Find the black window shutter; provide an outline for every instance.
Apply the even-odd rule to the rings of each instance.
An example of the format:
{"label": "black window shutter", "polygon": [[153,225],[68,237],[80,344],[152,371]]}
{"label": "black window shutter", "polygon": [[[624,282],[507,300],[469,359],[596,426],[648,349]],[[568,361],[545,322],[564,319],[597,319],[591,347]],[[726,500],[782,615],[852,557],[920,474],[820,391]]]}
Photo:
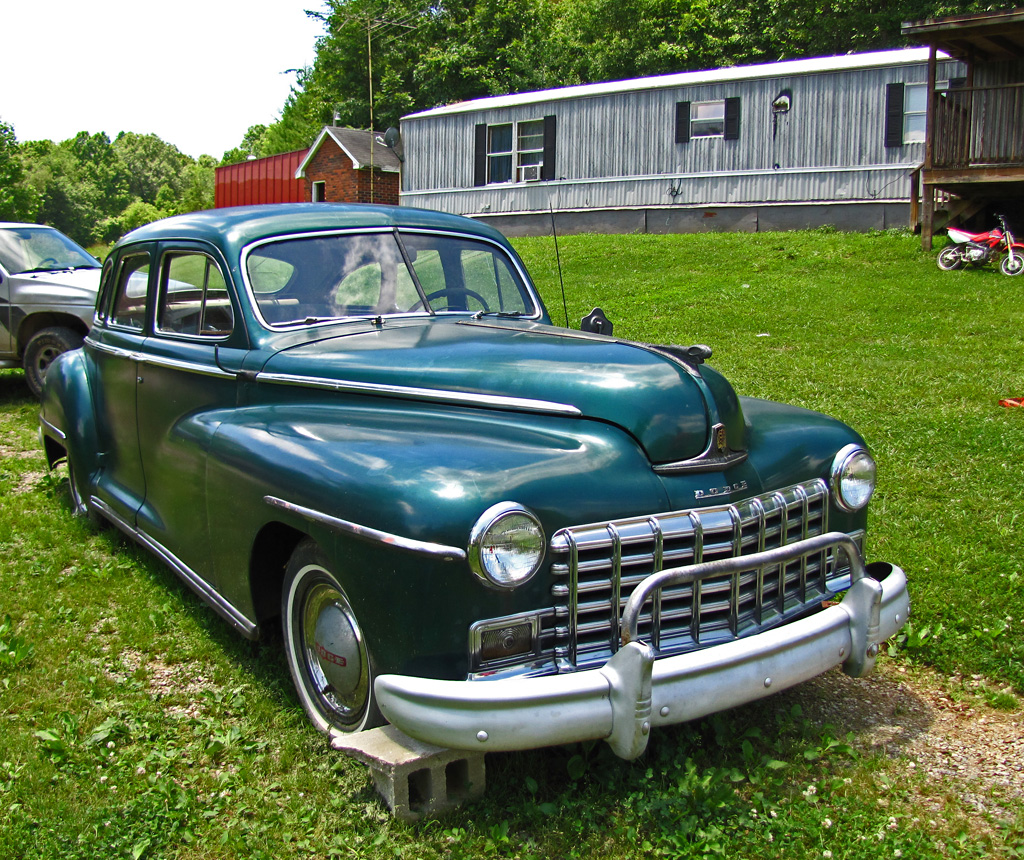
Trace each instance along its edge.
{"label": "black window shutter", "polygon": [[898,147],[903,145],[904,92],[904,83],[893,83],[886,86],[886,108],[884,138],[884,147]]}
{"label": "black window shutter", "polygon": [[724,140],[735,140],[739,139],[740,133],[741,99],[737,97],[725,99],[724,136]]}
{"label": "black window shutter", "polygon": [[690,101],[676,102],[675,131],[675,143],[686,143],[690,141]]}
{"label": "black window shutter", "polygon": [[545,181],[553,181],[556,177],[555,163],[556,151],[556,115],[544,116],[544,140],[543,161],[541,173],[541,179]]}
{"label": "black window shutter", "polygon": [[484,123],[475,125],[474,186],[482,186],[487,184],[487,125]]}

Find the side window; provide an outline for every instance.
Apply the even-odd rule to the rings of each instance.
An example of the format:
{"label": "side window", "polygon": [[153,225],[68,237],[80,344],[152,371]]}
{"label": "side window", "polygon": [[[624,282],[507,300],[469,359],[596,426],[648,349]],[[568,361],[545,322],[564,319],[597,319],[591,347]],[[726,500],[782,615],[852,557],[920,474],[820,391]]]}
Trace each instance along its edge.
{"label": "side window", "polygon": [[144,328],[146,315],[146,303],[150,267],[148,254],[138,254],[123,258],[118,272],[115,297],[109,321],[115,325],[140,331]]}
{"label": "side window", "polygon": [[113,274],[113,259],[109,256],[104,263],[102,271],[100,288],[99,290],[96,308],[96,316],[100,319],[106,319],[112,290]]}
{"label": "side window", "polygon": [[211,258],[202,253],[174,252],[164,255],[161,273],[161,299],[157,319],[157,328],[160,332],[198,336],[221,337],[231,334],[233,326],[233,313],[225,280],[219,268]]}

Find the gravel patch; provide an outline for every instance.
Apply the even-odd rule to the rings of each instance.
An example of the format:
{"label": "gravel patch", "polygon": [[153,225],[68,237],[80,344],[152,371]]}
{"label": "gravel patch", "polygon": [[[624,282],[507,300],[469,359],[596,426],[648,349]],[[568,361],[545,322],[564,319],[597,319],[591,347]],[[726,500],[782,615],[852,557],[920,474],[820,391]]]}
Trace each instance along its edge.
{"label": "gravel patch", "polygon": [[[1019,700],[1015,710],[999,710],[988,707],[978,692],[981,686],[980,678],[947,677],[925,669],[909,668],[883,659],[873,675],[865,679],[850,678],[837,669],[788,693],[790,699],[799,702],[808,718],[820,724],[829,723],[842,735],[852,732],[855,746],[862,752],[882,754],[931,783],[940,784],[976,811],[1002,818],[1011,817],[1024,801],[1024,713]],[[943,806],[940,797],[923,797],[922,802],[939,812]]]}

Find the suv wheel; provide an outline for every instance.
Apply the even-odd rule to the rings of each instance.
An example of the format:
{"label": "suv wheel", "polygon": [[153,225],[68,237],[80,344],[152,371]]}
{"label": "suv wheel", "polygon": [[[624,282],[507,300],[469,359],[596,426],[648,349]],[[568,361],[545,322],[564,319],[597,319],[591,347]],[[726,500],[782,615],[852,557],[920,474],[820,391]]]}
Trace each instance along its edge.
{"label": "suv wheel", "polygon": [[30,339],[25,349],[23,361],[27,384],[32,392],[38,399],[41,395],[43,380],[48,367],[63,352],[78,348],[83,344],[83,336],[66,327],[52,327],[43,329]]}

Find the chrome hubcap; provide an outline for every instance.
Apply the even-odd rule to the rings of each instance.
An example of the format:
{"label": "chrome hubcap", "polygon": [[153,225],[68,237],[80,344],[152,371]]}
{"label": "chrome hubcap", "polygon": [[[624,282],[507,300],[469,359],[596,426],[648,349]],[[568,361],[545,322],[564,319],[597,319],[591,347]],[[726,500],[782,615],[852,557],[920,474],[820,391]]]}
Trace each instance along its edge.
{"label": "chrome hubcap", "polygon": [[318,583],[310,587],[304,609],[302,623],[303,647],[307,667],[314,690],[326,707],[344,723],[356,722],[365,707],[369,690],[366,651],[358,626],[344,596],[329,583]]}

